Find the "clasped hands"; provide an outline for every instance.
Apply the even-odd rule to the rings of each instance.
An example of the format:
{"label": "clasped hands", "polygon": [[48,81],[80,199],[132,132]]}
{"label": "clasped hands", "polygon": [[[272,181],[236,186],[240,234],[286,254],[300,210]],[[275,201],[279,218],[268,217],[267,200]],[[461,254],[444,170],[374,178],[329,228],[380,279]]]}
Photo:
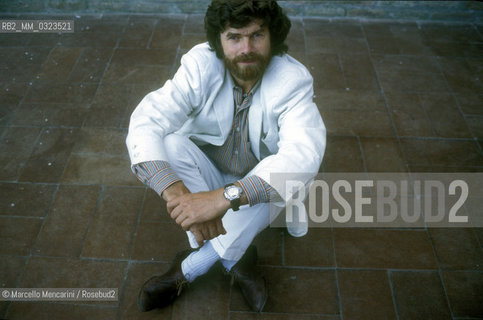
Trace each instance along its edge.
{"label": "clasped hands", "polygon": [[210,240],[221,234],[227,234],[223,226],[221,219],[226,212],[230,207],[230,202],[223,197],[223,189],[219,189],[212,191],[195,193],[191,193],[186,187],[183,182],[179,181],[167,188],[162,195],[163,199],[166,200],[168,213],[183,230],[188,230],[193,233],[199,246],[203,245],[204,240]]}

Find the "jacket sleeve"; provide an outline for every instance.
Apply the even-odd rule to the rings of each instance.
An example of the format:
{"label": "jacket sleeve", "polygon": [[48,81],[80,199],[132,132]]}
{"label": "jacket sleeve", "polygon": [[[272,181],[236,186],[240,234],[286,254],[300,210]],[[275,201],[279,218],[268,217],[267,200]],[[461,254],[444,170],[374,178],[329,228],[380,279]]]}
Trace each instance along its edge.
{"label": "jacket sleeve", "polygon": [[313,80],[307,70],[303,68],[290,73],[280,74],[274,92],[278,92],[271,101],[273,108],[273,117],[277,118],[279,140],[277,144],[278,148],[277,152],[261,160],[252,172],[270,184],[285,201],[289,201],[295,191],[286,190],[286,181],[291,180],[302,182],[306,188],[318,172],[322,161],[326,145],[326,130],[318,109],[313,100]]}
{"label": "jacket sleeve", "polygon": [[172,80],[168,80],[163,87],[148,94],[139,104],[131,116],[128,135],[126,141],[127,146],[132,166],[138,163],[157,160],[166,161],[167,155],[162,143],[165,136],[178,130],[188,119],[191,113],[200,105],[201,89],[201,74],[198,63],[194,57],[188,53],[181,60],[181,65]]}

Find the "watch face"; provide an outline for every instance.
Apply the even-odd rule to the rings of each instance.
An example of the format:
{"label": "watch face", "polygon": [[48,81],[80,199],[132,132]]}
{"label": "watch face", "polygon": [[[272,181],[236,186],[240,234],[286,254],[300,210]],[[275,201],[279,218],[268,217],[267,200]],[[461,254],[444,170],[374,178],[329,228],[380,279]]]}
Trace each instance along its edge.
{"label": "watch face", "polygon": [[232,200],[240,197],[240,192],[238,187],[234,186],[230,186],[225,189],[226,198],[229,200]]}

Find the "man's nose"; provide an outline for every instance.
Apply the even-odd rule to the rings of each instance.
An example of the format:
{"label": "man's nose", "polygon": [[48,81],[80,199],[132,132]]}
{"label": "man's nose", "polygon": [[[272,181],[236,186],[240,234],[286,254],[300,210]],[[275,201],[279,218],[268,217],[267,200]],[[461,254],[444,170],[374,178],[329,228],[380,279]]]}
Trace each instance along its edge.
{"label": "man's nose", "polygon": [[252,42],[250,38],[251,37],[244,37],[242,38],[241,49],[241,53],[243,54],[247,54],[252,52],[253,48]]}

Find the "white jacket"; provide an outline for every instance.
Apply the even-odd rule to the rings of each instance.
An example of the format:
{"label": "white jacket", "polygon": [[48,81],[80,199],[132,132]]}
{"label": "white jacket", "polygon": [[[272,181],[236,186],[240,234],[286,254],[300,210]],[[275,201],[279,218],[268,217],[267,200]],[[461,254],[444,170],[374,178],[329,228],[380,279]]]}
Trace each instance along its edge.
{"label": "white jacket", "polygon": [[[173,132],[190,137],[198,145],[207,144],[222,145],[230,132],[234,115],[233,89],[229,74],[222,61],[218,59],[207,43],[203,43],[196,46],[181,58],[181,65],[172,80],[168,80],[162,88],[148,94],[140,103],[132,114],[127,141],[127,145],[132,164],[156,160],[166,160],[168,151],[163,148],[163,137]],[[260,86],[254,95],[249,111],[248,120],[251,149],[259,162],[251,173],[260,177],[272,186],[284,200],[289,201],[292,195],[286,191],[283,179],[272,179],[271,173],[292,173],[307,185],[317,173],[321,164],[326,144],[326,130],[317,108],[313,101],[313,80],[306,68],[290,56],[286,55],[273,57],[263,76]]]}

